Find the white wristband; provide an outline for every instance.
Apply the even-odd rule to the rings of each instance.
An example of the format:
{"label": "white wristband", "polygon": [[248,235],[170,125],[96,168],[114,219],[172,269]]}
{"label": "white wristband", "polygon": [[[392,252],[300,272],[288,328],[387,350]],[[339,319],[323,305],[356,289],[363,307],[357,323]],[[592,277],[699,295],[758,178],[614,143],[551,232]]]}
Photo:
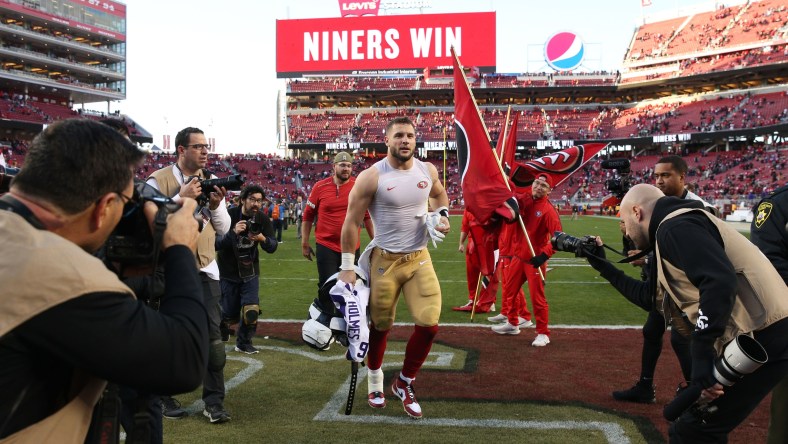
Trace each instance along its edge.
{"label": "white wristband", "polygon": [[345,270],[354,270],[355,254],[353,253],[341,253],[341,264],[340,269],[344,271]]}

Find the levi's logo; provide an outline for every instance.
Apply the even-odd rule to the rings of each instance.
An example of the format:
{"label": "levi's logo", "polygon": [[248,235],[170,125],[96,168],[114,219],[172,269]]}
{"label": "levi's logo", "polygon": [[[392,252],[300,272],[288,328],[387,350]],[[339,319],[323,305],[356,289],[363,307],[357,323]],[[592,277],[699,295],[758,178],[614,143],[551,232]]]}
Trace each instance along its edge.
{"label": "levi's logo", "polygon": [[378,11],[378,6],[379,0],[365,1],[357,1],[339,0],[340,10],[342,17],[357,15],[357,13],[368,15],[377,15]]}

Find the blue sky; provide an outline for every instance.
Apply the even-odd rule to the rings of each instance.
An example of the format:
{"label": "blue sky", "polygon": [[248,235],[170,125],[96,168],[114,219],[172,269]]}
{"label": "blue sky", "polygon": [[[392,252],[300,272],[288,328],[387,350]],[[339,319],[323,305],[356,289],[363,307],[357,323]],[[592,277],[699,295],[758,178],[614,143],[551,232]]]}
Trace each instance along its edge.
{"label": "blue sky", "polygon": [[[280,19],[340,17],[337,0],[248,0],[200,2],[181,0],[127,0],[127,100],[110,104],[110,111],[118,110],[129,115],[154,134],[154,143],[160,146],[163,134],[175,135],[182,127],[197,126],[216,139],[218,152],[275,152],[277,140],[276,104],[278,92],[284,88],[284,81],[275,77],[275,20]],[[538,56],[547,37],[559,31],[572,31],[581,36],[592,59],[585,64],[592,69],[617,70],[633,32],[645,14],[675,13],[679,7],[698,4],[713,6],[714,2],[693,0],[652,0],[652,6],[641,8],[640,0],[610,0],[606,1],[568,0],[533,1],[529,0],[430,0],[431,8],[423,9],[423,13],[439,13],[495,11],[497,18],[497,72],[519,72],[548,70]],[[108,105],[99,103],[90,107],[105,111]],[[418,14],[420,10],[404,10],[400,13]]]}

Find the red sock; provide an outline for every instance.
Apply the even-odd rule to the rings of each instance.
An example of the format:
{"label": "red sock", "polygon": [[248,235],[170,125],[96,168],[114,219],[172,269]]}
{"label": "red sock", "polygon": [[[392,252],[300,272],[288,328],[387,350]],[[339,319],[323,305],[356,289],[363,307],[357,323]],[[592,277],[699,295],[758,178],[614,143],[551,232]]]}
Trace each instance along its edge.
{"label": "red sock", "polygon": [[438,331],[438,326],[424,327],[416,325],[414,331],[409,340],[406,347],[405,357],[402,370],[402,375],[409,378],[414,378],[423,364],[431,349],[434,338]]}
{"label": "red sock", "polygon": [[370,334],[369,338],[370,344],[369,351],[367,355],[367,365],[370,370],[376,370],[381,368],[385,351],[387,346],[387,337],[390,331],[391,330],[383,331],[377,330],[374,325],[370,325]]}

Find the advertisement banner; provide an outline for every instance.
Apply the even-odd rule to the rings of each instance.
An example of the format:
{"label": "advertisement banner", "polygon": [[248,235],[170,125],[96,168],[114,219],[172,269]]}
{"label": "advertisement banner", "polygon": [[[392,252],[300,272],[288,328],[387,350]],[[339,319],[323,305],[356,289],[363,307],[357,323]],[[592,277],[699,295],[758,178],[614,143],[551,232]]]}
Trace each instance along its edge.
{"label": "advertisement banner", "polygon": [[450,52],[452,45],[467,67],[476,67],[483,72],[494,72],[496,65],[496,12],[475,13],[404,15],[286,20],[277,20],[277,77],[301,77],[308,74],[344,74],[364,76],[393,76],[411,74],[421,74],[425,68],[449,67],[453,64]]}

